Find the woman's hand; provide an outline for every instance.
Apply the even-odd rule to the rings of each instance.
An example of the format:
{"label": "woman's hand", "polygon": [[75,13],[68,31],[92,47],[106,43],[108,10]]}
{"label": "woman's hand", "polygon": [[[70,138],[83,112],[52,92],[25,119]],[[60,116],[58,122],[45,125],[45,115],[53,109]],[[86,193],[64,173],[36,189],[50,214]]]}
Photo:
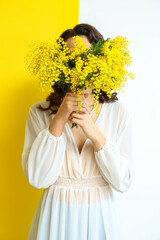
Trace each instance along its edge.
{"label": "woman's hand", "polygon": [[89,138],[91,140],[93,145],[94,151],[99,151],[104,146],[105,142],[105,138],[101,132],[98,129],[95,125],[88,111],[84,109],[81,113],[77,114],[73,112],[70,117],[70,121],[73,122],[77,123],[82,129],[88,139]]}
{"label": "woman's hand", "polygon": [[[68,92],[65,96],[56,114],[56,118],[64,122],[65,123],[67,122],[70,117],[70,116],[72,112],[77,112],[75,111],[82,112],[78,110],[78,101],[81,101],[77,99],[77,94],[72,92]],[[82,106],[82,111],[86,110],[86,111],[90,112],[90,108],[89,107],[85,102]],[[84,103],[85,99],[84,96],[82,94],[82,100]]]}
{"label": "woman's hand", "polygon": [[82,111],[77,114],[78,113],[72,112],[70,117],[71,118],[69,118],[72,124],[73,122],[77,124],[79,125],[77,126],[80,126],[87,137],[92,140],[93,136],[97,131],[98,130],[96,126],[95,125],[93,120],[89,114],[89,112],[85,109],[82,110]]}
{"label": "woman's hand", "polygon": [[[78,103],[77,94],[71,93],[73,92],[68,92],[65,96],[59,108],[54,117],[51,121],[49,126],[49,130],[52,135],[57,136],[57,137],[61,135],[63,131],[64,127],[70,116],[73,111],[76,112],[76,111],[79,112],[81,111],[78,111]],[[89,107],[85,104],[82,105],[82,110],[86,109],[84,110],[90,111]],[[82,100],[84,100],[84,96],[82,96]]]}

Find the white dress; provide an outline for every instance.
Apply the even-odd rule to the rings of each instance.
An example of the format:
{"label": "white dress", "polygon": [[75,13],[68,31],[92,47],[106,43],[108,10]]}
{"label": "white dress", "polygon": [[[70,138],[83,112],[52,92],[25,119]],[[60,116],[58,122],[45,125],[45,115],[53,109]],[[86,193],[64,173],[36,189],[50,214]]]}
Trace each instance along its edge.
{"label": "white dress", "polygon": [[38,189],[43,188],[44,190],[34,215],[28,236],[28,240],[119,240],[119,237],[115,207],[115,200],[114,191],[125,192],[130,188],[133,178],[134,171],[132,161],[132,132],[131,115],[124,104],[118,101],[111,103],[104,103],[96,120],[95,125],[104,136],[106,140],[104,145],[99,151],[95,152],[91,141],[88,137],[82,148],[81,154],[79,154],[78,148],[68,123],[66,123],[62,135],[57,137],[51,134],[49,130],[50,123],[55,114],[49,115],[52,110],[43,111],[36,108],[39,104],[44,107],[48,106],[49,102],[43,101],[34,104],[30,107],[26,122],[24,146],[22,156],[22,168],[25,176],[30,185]]}

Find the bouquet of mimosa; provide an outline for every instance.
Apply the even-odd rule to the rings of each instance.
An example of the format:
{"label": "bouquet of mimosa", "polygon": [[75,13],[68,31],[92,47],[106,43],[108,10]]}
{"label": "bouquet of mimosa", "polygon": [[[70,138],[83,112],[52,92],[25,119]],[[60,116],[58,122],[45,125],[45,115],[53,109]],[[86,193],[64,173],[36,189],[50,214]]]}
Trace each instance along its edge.
{"label": "bouquet of mimosa", "polygon": [[[134,79],[134,76],[125,69],[126,66],[130,66],[131,62],[130,52],[128,50],[128,43],[126,37],[118,36],[113,39],[107,38],[105,41],[103,37],[96,43],[92,42],[90,48],[87,48],[83,40],[80,36],[75,36],[73,37],[75,48],[68,48],[66,42],[60,37],[56,38],[55,41],[39,41],[30,46],[31,48],[25,58],[27,66],[30,72],[35,75],[38,75],[39,85],[43,91],[46,86],[48,86],[50,92],[54,92],[52,86],[56,83],[59,88],[64,88],[66,94],[70,88],[71,92],[77,93],[78,99],[81,100],[83,89],[87,89],[89,86],[92,91],[94,102],[94,106],[98,106],[98,101],[101,90],[106,93],[109,98],[111,98],[112,93],[126,86],[127,76]],[[78,106],[81,111],[81,101],[79,100]],[[94,112],[99,113],[99,107]]]}

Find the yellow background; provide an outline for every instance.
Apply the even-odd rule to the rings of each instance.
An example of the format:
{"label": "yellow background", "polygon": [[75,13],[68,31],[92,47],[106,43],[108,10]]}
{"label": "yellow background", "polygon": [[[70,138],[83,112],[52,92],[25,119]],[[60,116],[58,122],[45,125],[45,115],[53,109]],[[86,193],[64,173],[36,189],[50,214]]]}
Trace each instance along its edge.
{"label": "yellow background", "polygon": [[79,4],[78,0],[66,0],[57,1],[53,0],[47,1],[16,0],[12,1],[0,1],[0,63],[0,86],[1,92],[0,96],[1,106],[1,124],[0,122],[1,142],[0,144],[1,148],[1,166],[0,185],[1,189],[0,194],[0,240],[26,240],[31,222],[35,211],[43,191],[43,189],[36,189],[27,182],[23,173],[21,165],[21,156],[23,148],[25,125],[29,107],[36,102],[45,100],[47,94],[42,92],[38,85],[37,79],[30,74],[25,65],[24,58],[29,45],[35,41],[40,40],[51,40],[58,36],[65,30],[69,28],[73,28],[78,23],[79,15],[78,17]]}

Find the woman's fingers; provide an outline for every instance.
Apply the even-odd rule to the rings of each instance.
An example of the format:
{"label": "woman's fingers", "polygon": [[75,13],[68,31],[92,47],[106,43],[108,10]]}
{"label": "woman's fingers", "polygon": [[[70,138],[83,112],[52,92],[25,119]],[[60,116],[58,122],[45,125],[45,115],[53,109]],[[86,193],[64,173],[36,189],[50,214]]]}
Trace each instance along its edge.
{"label": "woman's fingers", "polygon": [[89,106],[85,103],[82,105],[82,109],[85,108],[88,112],[89,114],[91,110]]}
{"label": "woman's fingers", "polygon": [[84,113],[90,113],[90,108],[86,106],[82,106],[82,108],[83,109],[79,110],[78,111],[79,114]]}
{"label": "woman's fingers", "polygon": [[[78,93],[69,92],[68,95],[69,99],[68,97],[69,101],[73,102],[72,103],[72,106],[78,106],[80,101],[82,103],[80,104],[82,109],[84,109],[85,108],[88,112],[89,114],[91,110],[87,103],[84,101],[86,101],[84,95],[85,94],[81,94],[82,98],[80,99],[78,99],[77,94]],[[77,111],[81,112],[83,111],[79,111],[77,107]]]}

